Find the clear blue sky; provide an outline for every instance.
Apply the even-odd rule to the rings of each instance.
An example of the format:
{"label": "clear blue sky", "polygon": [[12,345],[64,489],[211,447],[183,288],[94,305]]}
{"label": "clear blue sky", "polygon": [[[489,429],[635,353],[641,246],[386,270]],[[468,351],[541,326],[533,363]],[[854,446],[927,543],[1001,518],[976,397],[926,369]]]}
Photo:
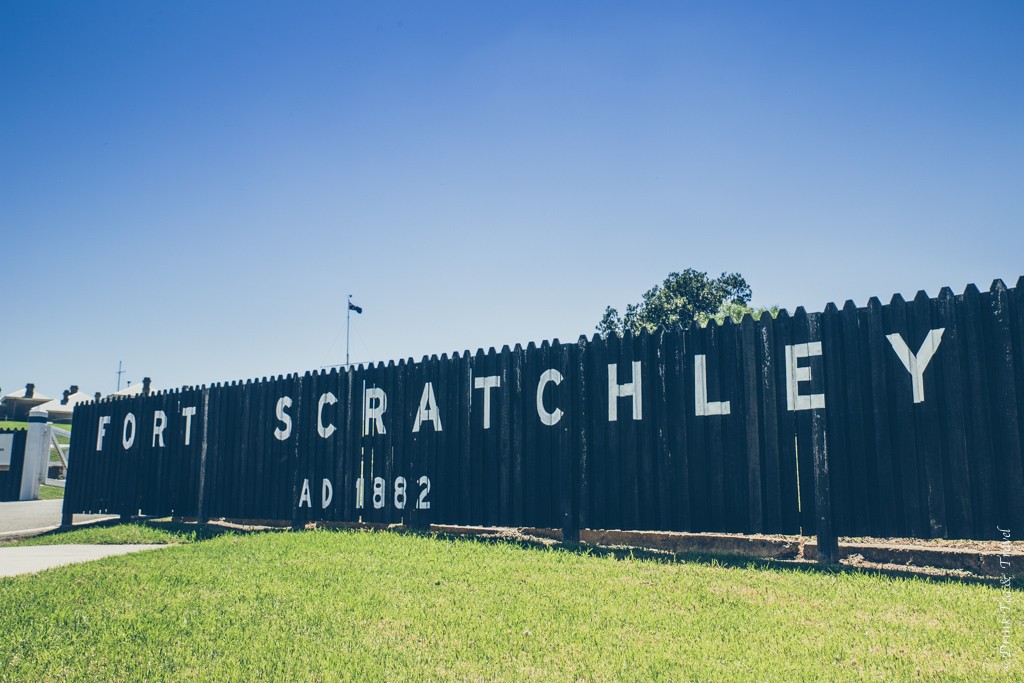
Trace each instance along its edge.
{"label": "clear blue sky", "polygon": [[52,397],[74,382],[88,392],[113,390],[119,359],[134,382],[149,374],[160,388],[313,369],[342,360],[345,294],[366,310],[353,324],[352,360],[379,360],[590,334],[607,304],[623,307],[674,270],[739,271],[752,284],[755,304],[819,310],[825,303],[966,285],[1024,274],[1024,2],[666,2],[662,3],[540,2],[247,2],[6,2],[0,8],[0,270],[3,293],[0,380],[4,393],[31,381]]}

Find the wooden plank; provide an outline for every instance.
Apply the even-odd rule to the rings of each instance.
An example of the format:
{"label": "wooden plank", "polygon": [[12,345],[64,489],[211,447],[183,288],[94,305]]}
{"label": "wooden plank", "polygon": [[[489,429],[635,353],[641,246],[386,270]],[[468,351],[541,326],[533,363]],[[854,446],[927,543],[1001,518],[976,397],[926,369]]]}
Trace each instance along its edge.
{"label": "wooden plank", "polygon": [[460,357],[459,362],[460,372],[459,379],[460,411],[459,478],[460,494],[459,518],[454,522],[464,524],[471,524],[475,522],[473,496],[479,496],[479,490],[474,488],[472,461],[472,426],[471,422],[472,388],[472,359],[467,349]]}
{"label": "wooden plank", "polygon": [[442,509],[440,491],[431,497],[428,493],[425,501],[430,507],[419,508],[419,495],[422,490],[426,490],[426,484],[421,482],[420,478],[426,476],[432,490],[435,483],[442,489],[448,486],[445,476],[450,459],[450,439],[458,424],[458,414],[456,404],[453,399],[457,397],[457,389],[449,384],[450,369],[454,364],[445,353],[439,358],[434,357],[431,373],[437,393],[438,408],[441,412],[443,430],[432,436],[432,448],[429,454],[429,459],[424,469],[410,474],[410,487],[414,494],[410,500],[417,522],[417,528],[425,528],[434,521],[437,511]]}
{"label": "wooden plank", "polygon": [[[796,464],[799,487],[800,505],[800,525],[804,535],[816,535],[817,521],[815,495],[814,449],[816,445],[813,428],[813,410],[787,410],[795,417],[796,433]],[[802,344],[820,341],[820,337],[811,335],[818,331],[812,329],[810,317],[803,307],[797,307],[791,322],[792,344]],[[811,369],[812,381],[799,383],[797,390],[800,394],[819,393],[822,388],[820,365],[812,357],[801,360],[800,365],[807,364]]]}
{"label": "wooden plank", "polygon": [[526,520],[525,501],[525,480],[524,459],[525,419],[529,413],[524,413],[523,396],[527,390],[524,381],[524,368],[525,352],[520,344],[516,344],[512,352],[510,363],[508,393],[505,398],[509,419],[511,471],[510,471],[512,495],[512,523],[516,526],[524,525]]}
{"label": "wooden plank", "polygon": [[497,445],[494,453],[497,461],[498,473],[498,489],[499,493],[497,517],[499,525],[511,525],[514,519],[512,502],[513,496],[512,462],[511,453],[511,416],[510,405],[511,401],[510,390],[512,354],[510,347],[505,344],[498,353],[496,373],[500,379],[500,386],[492,391],[492,419],[497,418],[496,423],[492,422],[492,431],[496,431]]}
{"label": "wooden plank", "polygon": [[691,520],[691,530],[699,532],[714,530],[709,486],[708,482],[709,458],[715,456],[709,453],[705,431],[706,417],[696,415],[693,399],[695,388],[695,355],[707,355],[704,330],[694,323],[686,331],[686,350],[682,361],[684,376],[681,390],[687,398],[685,413],[687,424],[686,434],[689,469],[689,485]]}
{"label": "wooden plank", "polygon": [[758,390],[762,428],[764,463],[762,477],[764,496],[764,529],[766,533],[782,533],[784,528],[782,511],[785,501],[780,468],[779,410],[777,402],[777,387],[776,376],[778,363],[775,346],[774,318],[770,315],[762,315],[756,323],[756,361],[759,367]]}
{"label": "wooden plank", "polygon": [[889,354],[893,353],[890,345],[886,340],[882,304],[878,298],[872,297],[868,302],[866,318],[868,353],[870,369],[870,404],[872,408],[872,434],[877,472],[877,487],[881,507],[872,518],[877,521],[876,534],[884,536],[897,536],[905,532],[904,516],[898,490],[898,472],[894,452],[890,414],[888,408],[889,384],[888,374]]}
{"label": "wooden plank", "polygon": [[824,389],[827,409],[824,413],[827,441],[826,445],[830,475],[829,480],[833,527],[837,534],[852,535],[854,527],[852,476],[848,423],[849,413],[844,387],[845,361],[846,357],[839,310],[835,304],[830,302],[820,316],[820,338],[822,345],[822,357],[821,366],[824,373]]}
{"label": "wooden plank", "polygon": [[720,327],[718,370],[721,392],[713,396],[715,400],[730,401],[730,409],[728,414],[716,417],[722,427],[722,457],[724,480],[726,528],[738,533],[748,530],[749,510],[749,500],[747,488],[748,472],[746,460],[746,426],[744,416],[746,397],[744,393],[742,337],[740,328],[727,316]]}
{"label": "wooden plank", "polygon": [[673,502],[671,530],[686,531],[692,529],[690,493],[689,455],[687,439],[688,414],[693,410],[686,397],[694,391],[691,385],[688,390],[685,380],[685,366],[687,358],[687,332],[677,327],[666,333],[666,415],[671,467],[669,482]]}
{"label": "wooden plank", "polygon": [[562,419],[556,427],[557,469],[556,484],[553,494],[557,515],[555,521],[563,533],[563,542],[567,544],[576,544],[579,540],[578,516],[575,511],[575,500],[578,488],[575,463],[579,455],[574,450],[574,436],[580,412],[584,408],[575,404],[576,391],[574,386],[578,380],[576,373],[576,364],[574,358],[575,344],[555,344],[552,349],[565,378],[559,388],[559,404],[563,411]]}
{"label": "wooden plank", "polygon": [[962,352],[956,297],[950,288],[945,287],[940,292],[936,302],[936,324],[944,328],[940,352],[935,359],[941,385],[939,411],[937,422],[941,430],[944,482],[949,538],[968,538],[972,536],[971,532],[973,516],[966,436],[965,411],[963,400],[964,379],[961,370]]}
{"label": "wooden plank", "polygon": [[[707,469],[710,503],[711,522],[708,531],[734,531],[734,526],[731,522],[731,512],[728,508],[725,484],[725,462],[727,458],[723,436],[724,420],[722,416],[705,416],[704,420],[707,439]],[[723,399],[725,389],[722,380],[727,370],[726,354],[719,325],[713,319],[704,330],[707,371],[706,375],[709,400]]]}
{"label": "wooden plank", "polygon": [[797,439],[796,413],[787,409],[787,384],[785,354],[787,345],[793,343],[792,318],[784,308],[774,320],[775,385],[777,412],[779,465],[781,488],[783,533],[800,533],[801,525],[801,496],[796,447]]}
{"label": "wooden plank", "polygon": [[[900,497],[902,502],[904,529],[906,534],[917,537],[926,532],[928,526],[927,519],[926,500],[923,495],[925,485],[920,474],[921,467],[918,457],[912,398],[912,379],[892,346],[887,343],[889,350],[886,367],[890,390],[887,402],[891,422],[894,447],[894,463],[897,467]],[[901,294],[894,294],[889,305],[883,308],[883,320],[887,334],[899,334],[904,340],[908,338],[906,303]]]}
{"label": "wooden plank", "polygon": [[[617,398],[617,417],[622,479],[622,508],[624,529],[640,529],[639,480],[639,455],[637,445],[637,429],[626,399]],[[624,375],[628,378],[632,365],[632,361],[637,359],[635,348],[637,344],[636,338],[628,332],[621,338],[620,355],[614,371],[616,383],[624,383]]]}
{"label": "wooden plank", "polygon": [[588,406],[588,420],[591,430],[588,442],[588,457],[582,474],[583,488],[581,492],[581,527],[586,528],[608,528],[607,494],[609,483],[607,474],[609,455],[607,444],[607,392],[600,389],[607,381],[607,343],[600,335],[594,334],[588,346],[587,364],[585,383],[587,388]]}
{"label": "wooden plank", "polygon": [[655,360],[652,356],[652,335],[645,330],[635,338],[634,358],[641,363],[639,376],[633,372],[632,363],[625,365],[623,369],[632,378],[628,381],[640,384],[641,404],[641,419],[634,421],[631,400],[621,400],[619,419],[627,419],[632,423],[636,432],[637,466],[637,478],[638,528],[652,530],[658,528],[658,501],[656,479],[654,424],[653,414],[654,408],[654,383],[657,373]]}
{"label": "wooden plank", "polygon": [[861,325],[860,313],[852,300],[847,300],[838,315],[842,338],[843,370],[842,378],[847,418],[847,467],[852,515],[851,526],[847,532],[840,524],[836,533],[866,536],[872,533],[872,512],[878,509],[877,487],[868,483],[877,479],[877,466],[869,442],[871,430],[869,408],[865,407],[865,396],[869,397],[870,370],[865,330]]}
{"label": "wooden plank", "polygon": [[572,527],[576,535],[571,541],[579,542],[579,531],[583,526],[583,507],[589,493],[589,483],[587,479],[589,473],[591,421],[590,406],[588,395],[591,389],[588,379],[587,358],[589,354],[589,340],[584,336],[580,336],[576,345],[572,350],[573,372],[575,379],[573,400],[574,410],[574,445],[570,455],[574,468],[574,478],[572,520]]}
{"label": "wooden plank", "polygon": [[[669,446],[668,381],[669,371],[670,333],[664,330],[660,330],[652,337],[649,357],[650,365],[645,364],[647,377],[653,378],[651,403],[645,403],[645,420],[650,420],[650,428],[654,433],[655,493],[657,500],[657,513],[656,528],[660,530],[673,530],[674,507],[672,485],[674,475],[672,454]],[[646,413],[649,409],[652,414],[649,417]]]}
{"label": "wooden plank", "polygon": [[1008,291],[1003,281],[997,279],[992,283],[988,296],[988,308],[984,317],[986,324],[986,353],[990,382],[991,398],[990,402],[992,435],[996,458],[1000,527],[1012,529],[1024,527],[1024,466],[1022,460],[1020,429],[1018,422],[1018,398],[1015,385],[1014,355]]}
{"label": "wooden plank", "polygon": [[748,533],[764,533],[764,510],[762,472],[760,399],[758,390],[760,369],[757,358],[758,346],[754,319],[750,314],[745,314],[740,324],[738,340],[741,354],[743,385],[743,410],[744,447],[743,460],[746,467],[747,515],[745,527]]}
{"label": "wooden plank", "polygon": [[959,321],[966,354],[966,383],[964,397],[968,412],[968,420],[966,424],[967,451],[970,455],[972,503],[974,514],[974,538],[992,538],[996,525],[1000,523],[997,513],[996,469],[990,422],[988,377],[985,359],[984,330],[981,295],[977,287],[972,284],[967,286],[963,295]]}
{"label": "wooden plank", "polygon": [[[924,469],[921,481],[924,491],[923,497],[927,513],[928,533],[931,538],[944,538],[948,535],[939,423],[939,406],[942,400],[943,384],[937,379],[937,371],[941,364],[932,361],[928,365],[923,376],[926,389],[925,400],[919,403],[910,403],[914,416],[919,467]],[[909,337],[905,340],[916,356],[923,340],[929,337],[931,330],[939,328],[932,321],[932,301],[924,291],[919,291],[907,308]],[[937,353],[945,352],[940,341]],[[909,401],[915,400],[912,393]]]}

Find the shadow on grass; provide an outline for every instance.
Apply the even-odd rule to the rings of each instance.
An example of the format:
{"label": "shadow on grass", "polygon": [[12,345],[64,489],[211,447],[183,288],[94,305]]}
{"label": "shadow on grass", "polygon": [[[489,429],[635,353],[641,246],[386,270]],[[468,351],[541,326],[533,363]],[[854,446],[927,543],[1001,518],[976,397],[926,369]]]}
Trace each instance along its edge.
{"label": "shadow on grass", "polygon": [[[740,554],[705,552],[675,552],[637,548],[609,547],[586,545],[565,545],[559,542],[548,542],[497,534],[483,536],[468,536],[456,534],[423,534],[412,530],[407,533],[469,543],[514,545],[526,549],[546,549],[556,552],[565,552],[599,558],[613,557],[619,560],[633,559],[666,564],[696,564],[712,567],[810,573],[825,575],[864,575],[917,580],[930,583],[945,584],[949,583],[994,586],[1000,587],[1000,579],[973,575],[959,575],[946,570],[929,568],[899,569],[842,565],[825,566],[809,560],[778,560],[757,558]],[[1024,583],[1019,575],[1012,581],[1011,590],[1024,592]]]}

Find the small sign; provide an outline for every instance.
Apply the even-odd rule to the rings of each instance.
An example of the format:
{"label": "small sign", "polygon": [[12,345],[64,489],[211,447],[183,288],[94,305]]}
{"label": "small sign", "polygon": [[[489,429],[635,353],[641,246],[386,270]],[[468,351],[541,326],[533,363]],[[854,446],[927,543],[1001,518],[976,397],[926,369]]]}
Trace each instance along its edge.
{"label": "small sign", "polygon": [[8,471],[10,468],[14,444],[14,434],[0,434],[0,471]]}

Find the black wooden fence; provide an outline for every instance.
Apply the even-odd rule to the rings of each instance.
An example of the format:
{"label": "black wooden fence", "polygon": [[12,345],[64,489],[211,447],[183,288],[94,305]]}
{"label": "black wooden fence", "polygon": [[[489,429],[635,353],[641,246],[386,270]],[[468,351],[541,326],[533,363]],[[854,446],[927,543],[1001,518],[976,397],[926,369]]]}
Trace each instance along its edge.
{"label": "black wooden fence", "polygon": [[0,440],[2,440],[5,452],[0,460],[0,502],[19,500],[24,460],[24,455],[26,439],[26,431],[22,429],[11,430],[5,429],[0,431]]}
{"label": "black wooden fence", "polygon": [[221,518],[465,524],[484,525],[815,534],[822,511],[822,495],[839,535],[994,538],[997,526],[1024,527],[1024,463],[1020,434],[1024,389],[1024,278],[1012,289],[997,280],[986,293],[971,284],[961,296],[946,288],[934,299],[921,292],[910,302],[896,295],[887,306],[872,298],[866,307],[828,305],[823,313],[796,313],[616,338],[544,343],[299,375],[200,387],[76,406],[64,511]]}

